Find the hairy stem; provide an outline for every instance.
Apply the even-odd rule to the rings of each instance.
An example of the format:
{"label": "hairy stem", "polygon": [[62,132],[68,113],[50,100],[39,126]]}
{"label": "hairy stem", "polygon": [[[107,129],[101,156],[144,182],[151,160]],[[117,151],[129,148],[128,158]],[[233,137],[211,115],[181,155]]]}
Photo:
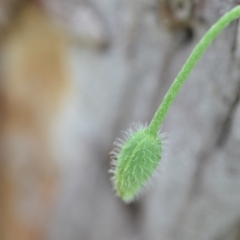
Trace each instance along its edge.
{"label": "hairy stem", "polygon": [[187,60],[181,69],[165,96],[161,105],[160,105],[148,127],[148,132],[155,137],[170,107],[189,74],[199,59],[206,49],[210,44],[218,35],[221,31],[227,27],[232,21],[240,17],[240,6],[237,6],[228,12],[217,21],[207,32],[196,46]]}

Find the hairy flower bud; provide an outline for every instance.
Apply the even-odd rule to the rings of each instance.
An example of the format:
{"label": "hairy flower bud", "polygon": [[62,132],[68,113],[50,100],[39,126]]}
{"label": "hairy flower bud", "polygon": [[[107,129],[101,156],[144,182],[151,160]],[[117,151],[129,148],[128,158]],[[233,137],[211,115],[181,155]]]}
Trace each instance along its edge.
{"label": "hairy flower bud", "polygon": [[126,202],[130,202],[147,182],[155,170],[162,156],[162,137],[157,133],[170,107],[187,78],[190,73],[197,62],[206,49],[210,44],[219,34],[225,28],[234,20],[240,17],[240,5],[238,5],[220,18],[207,32],[196,46],[184,65],[181,69],[165,96],[162,103],[157,110],[148,127],[143,127],[137,128],[135,132],[129,131],[128,138],[124,143],[120,139],[114,144],[118,147],[117,151],[113,151],[113,158],[115,159],[113,173],[114,173],[113,180],[117,195],[122,198]]}
{"label": "hairy flower bud", "polygon": [[153,174],[156,169],[161,158],[162,148],[162,144],[161,140],[160,135],[153,136],[149,134],[146,127],[138,126],[136,131],[130,130],[127,134],[128,136],[125,142],[119,139],[114,144],[118,147],[112,153],[114,161],[114,169],[110,171],[113,172],[113,180],[114,186],[118,196],[126,202],[131,202],[134,198],[146,184]]}

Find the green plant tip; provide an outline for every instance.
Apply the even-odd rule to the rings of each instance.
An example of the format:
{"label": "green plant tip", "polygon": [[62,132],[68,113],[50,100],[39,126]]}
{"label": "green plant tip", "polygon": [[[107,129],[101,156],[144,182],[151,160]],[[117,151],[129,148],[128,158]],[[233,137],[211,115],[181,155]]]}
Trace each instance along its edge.
{"label": "green plant tip", "polygon": [[124,202],[129,202],[133,201],[135,197],[139,194],[141,190],[146,184],[149,180],[155,171],[158,165],[161,158],[162,146],[161,135],[151,136],[148,131],[146,127],[137,127],[137,129],[135,132],[129,131],[127,134],[127,140],[124,142],[119,139],[115,143],[116,147],[112,154],[114,160],[113,163],[114,167],[110,172],[114,173],[112,180],[117,194]]}
{"label": "green plant tip", "polygon": [[238,5],[223,16],[211,27],[196,46],[184,65],[183,66],[165,96],[162,103],[157,110],[148,127],[137,127],[136,131],[132,131],[128,132],[126,142],[119,140],[114,143],[118,147],[112,152],[114,161],[113,162],[114,167],[111,171],[113,174],[113,183],[118,196],[122,198],[126,202],[131,202],[134,198],[146,184],[151,177],[157,167],[162,155],[162,138],[159,134],[159,129],[169,109],[193,68],[206,49],[210,44],[219,34],[225,28],[234,20],[240,17],[240,5]]}

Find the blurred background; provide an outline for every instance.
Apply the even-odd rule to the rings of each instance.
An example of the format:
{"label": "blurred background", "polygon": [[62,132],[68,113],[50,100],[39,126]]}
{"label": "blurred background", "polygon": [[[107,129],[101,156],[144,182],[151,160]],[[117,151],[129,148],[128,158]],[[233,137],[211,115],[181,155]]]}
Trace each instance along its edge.
{"label": "blurred background", "polygon": [[231,24],[212,44],[194,69],[170,110],[163,124],[162,131],[167,133],[167,141],[159,175],[153,184],[137,202],[127,205],[115,196],[108,171],[110,164],[109,153],[112,149],[112,143],[133,122],[149,122],[173,80],[193,48],[210,26],[227,11],[240,3],[235,0],[59,0],[0,0],[0,182],[0,240],[194,240],[240,240],[240,234],[240,89],[240,29],[238,20]]}

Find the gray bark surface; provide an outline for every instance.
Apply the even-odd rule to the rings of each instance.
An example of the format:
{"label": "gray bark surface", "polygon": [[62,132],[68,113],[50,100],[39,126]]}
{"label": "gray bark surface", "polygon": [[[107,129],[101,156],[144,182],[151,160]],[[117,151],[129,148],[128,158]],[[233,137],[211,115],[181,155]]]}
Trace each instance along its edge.
{"label": "gray bark surface", "polygon": [[[240,31],[239,22],[235,21],[215,40],[194,69],[169,112],[161,130],[167,133],[166,157],[162,159],[160,173],[154,183],[136,203],[125,205],[115,197],[108,172],[110,159],[108,153],[111,149],[113,140],[121,135],[120,131],[125,130],[133,122],[144,122],[149,121],[171,83],[193,48],[210,26],[225,12],[237,4],[237,1],[199,1],[194,3],[195,10],[190,15],[188,7],[183,13],[177,11],[175,19],[165,19],[171,22],[183,22],[191,27],[194,38],[189,38],[181,25],[173,29],[164,26],[164,13],[159,12],[157,7],[158,3],[152,0],[91,0],[92,5],[97,17],[97,33],[92,32],[88,33],[97,43],[107,39],[107,48],[88,46],[84,43],[71,45],[70,55],[73,66],[74,83],[78,91],[77,96],[79,100],[77,110],[80,117],[78,133],[80,149],[78,158],[70,163],[63,179],[59,201],[56,206],[56,213],[49,231],[49,238],[60,240],[158,240],[239,240],[240,204],[240,112],[239,101],[240,79]],[[186,0],[186,5],[192,3]]]}

